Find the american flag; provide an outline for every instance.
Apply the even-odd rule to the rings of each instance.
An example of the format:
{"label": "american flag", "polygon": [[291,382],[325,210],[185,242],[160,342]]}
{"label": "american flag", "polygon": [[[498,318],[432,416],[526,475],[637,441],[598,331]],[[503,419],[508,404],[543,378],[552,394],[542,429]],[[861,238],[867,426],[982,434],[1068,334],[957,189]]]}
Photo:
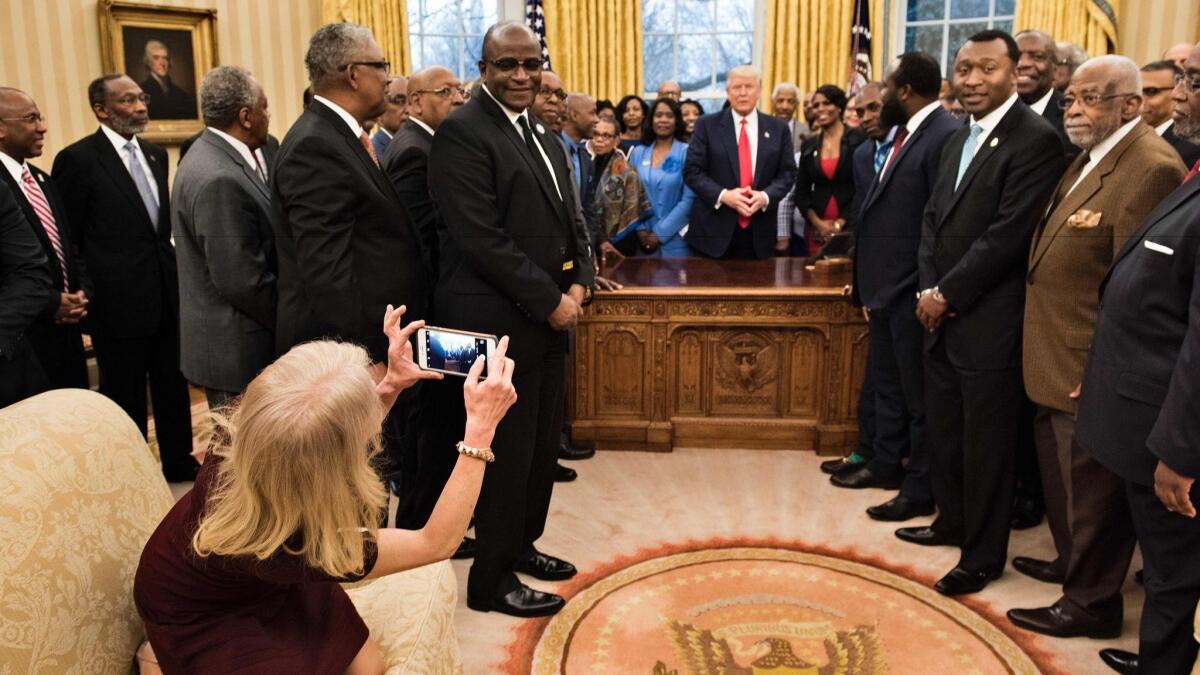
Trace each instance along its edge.
{"label": "american flag", "polygon": [[544,63],[544,69],[551,70],[550,58],[546,43],[545,19],[542,0],[525,0],[525,22],[538,36],[540,46]]}

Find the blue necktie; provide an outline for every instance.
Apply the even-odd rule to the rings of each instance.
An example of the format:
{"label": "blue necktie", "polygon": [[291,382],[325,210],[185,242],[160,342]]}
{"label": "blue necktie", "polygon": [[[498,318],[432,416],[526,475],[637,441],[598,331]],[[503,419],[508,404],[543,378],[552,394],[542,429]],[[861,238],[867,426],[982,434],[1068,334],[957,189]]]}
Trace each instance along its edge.
{"label": "blue necktie", "polygon": [[980,136],[984,130],[979,124],[971,124],[969,135],[965,142],[963,147],[955,185],[956,192],[963,177],[975,154],[976,147]]}
{"label": "blue necktie", "polygon": [[891,141],[883,143],[879,143],[875,152],[873,165],[875,174],[878,175],[883,167],[894,141]]}
{"label": "blue necktie", "polygon": [[157,225],[159,213],[159,206],[140,161],[137,157],[135,141],[130,140],[125,146],[129,171],[139,194],[147,210],[152,225],[157,229]]}

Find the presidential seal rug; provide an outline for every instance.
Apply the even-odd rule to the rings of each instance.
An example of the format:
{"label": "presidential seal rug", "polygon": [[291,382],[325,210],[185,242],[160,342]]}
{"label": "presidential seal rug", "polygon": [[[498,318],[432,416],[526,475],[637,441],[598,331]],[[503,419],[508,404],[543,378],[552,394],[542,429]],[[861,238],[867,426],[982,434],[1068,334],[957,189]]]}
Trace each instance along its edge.
{"label": "presidential seal rug", "polygon": [[915,580],[877,560],[853,559],[852,553],[792,544],[741,545],[713,541],[702,547],[694,545],[667,546],[639,560],[623,559],[563,589],[569,601],[559,615],[525,626],[510,649],[505,671],[540,674],[703,675],[871,675],[889,673],[977,675],[1003,673],[1057,673],[1034,647],[1020,644],[1023,636],[1000,629],[1002,620],[981,604],[944,597],[930,588],[930,580]]}

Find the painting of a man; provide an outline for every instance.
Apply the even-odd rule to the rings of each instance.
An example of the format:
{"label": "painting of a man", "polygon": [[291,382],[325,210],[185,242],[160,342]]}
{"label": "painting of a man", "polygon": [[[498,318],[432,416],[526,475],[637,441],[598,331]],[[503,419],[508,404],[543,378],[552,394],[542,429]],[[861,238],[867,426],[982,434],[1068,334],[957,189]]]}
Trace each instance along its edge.
{"label": "painting of a man", "polygon": [[135,80],[149,97],[148,111],[151,121],[200,119],[196,103],[195,78],[190,32],[165,29],[155,29],[139,27],[124,27],[125,53],[125,72]]}

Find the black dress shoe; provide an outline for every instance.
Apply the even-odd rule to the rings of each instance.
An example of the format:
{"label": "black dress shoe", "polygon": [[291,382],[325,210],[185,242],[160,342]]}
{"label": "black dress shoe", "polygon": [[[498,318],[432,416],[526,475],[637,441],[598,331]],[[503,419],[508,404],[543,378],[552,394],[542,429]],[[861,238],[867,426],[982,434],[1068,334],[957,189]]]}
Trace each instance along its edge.
{"label": "black dress shoe", "polygon": [[878,521],[897,522],[909,520],[918,517],[932,515],[937,510],[933,502],[916,502],[902,495],[897,495],[896,497],[881,505],[869,507],[866,511],[870,518]]}
{"label": "black dress shoe", "polygon": [[1007,612],[1008,619],[1015,625],[1026,630],[1054,637],[1086,637],[1096,639],[1113,639],[1120,636],[1122,624],[1122,617],[1120,613],[1107,617],[1100,618],[1077,608],[1072,603],[1060,601],[1049,607],[1032,609],[1012,609]]}
{"label": "black dress shoe", "polygon": [[955,567],[934,585],[934,589],[943,595],[954,596],[976,593],[983,590],[991,580],[998,579],[1002,572],[972,571],[959,567]]}
{"label": "black dress shoe", "polygon": [[570,482],[576,480],[578,475],[575,470],[557,463],[553,478],[554,482]]}
{"label": "black dress shoe", "polygon": [[886,478],[875,474],[864,464],[851,470],[847,470],[836,473],[831,476],[830,481],[835,486],[844,488],[855,489],[873,488],[894,490],[899,488],[903,480],[902,476]]}
{"label": "black dress shoe", "polygon": [[896,530],[895,535],[900,539],[906,542],[926,546],[957,546],[958,542],[951,537],[940,532],[929,526],[922,527],[906,527]]}
{"label": "black dress shoe", "polygon": [[1059,585],[1065,582],[1065,573],[1061,568],[1058,561],[1045,561],[1029,557],[1019,557],[1012,559],[1012,565],[1015,570],[1038,581]]}
{"label": "black dress shoe", "polygon": [[468,595],[467,604],[469,608],[482,612],[495,611],[512,616],[526,618],[548,616],[555,614],[564,606],[565,602],[561,596],[554,594],[536,590],[522,584],[519,588],[501,597],[485,601]]}
{"label": "black dress shoe", "polygon": [[1045,505],[1030,497],[1015,496],[1011,514],[1011,527],[1015,530],[1023,530],[1035,527],[1041,523],[1045,514]]}
{"label": "black dress shoe", "polygon": [[1135,675],[1138,671],[1138,666],[1139,658],[1138,654],[1118,649],[1108,648],[1100,650],[1099,655],[1102,661],[1113,670],[1124,675]]}
{"label": "black dress shoe", "polygon": [[841,471],[865,465],[861,462],[850,462],[848,457],[844,457],[825,461],[820,464],[820,470],[824,473],[832,475]]}
{"label": "black dress shoe", "polygon": [[559,444],[558,458],[562,460],[575,461],[588,459],[594,456],[596,452],[594,448],[580,447],[574,447],[564,442]]}
{"label": "black dress shoe", "polygon": [[464,537],[456,551],[450,558],[457,560],[462,559],[470,559],[475,557],[477,550],[477,544],[476,540],[470,537]]}
{"label": "black dress shoe", "polygon": [[570,563],[555,557],[536,552],[531,555],[518,559],[513,571],[524,573],[545,581],[559,581],[568,579],[576,575],[577,569]]}

